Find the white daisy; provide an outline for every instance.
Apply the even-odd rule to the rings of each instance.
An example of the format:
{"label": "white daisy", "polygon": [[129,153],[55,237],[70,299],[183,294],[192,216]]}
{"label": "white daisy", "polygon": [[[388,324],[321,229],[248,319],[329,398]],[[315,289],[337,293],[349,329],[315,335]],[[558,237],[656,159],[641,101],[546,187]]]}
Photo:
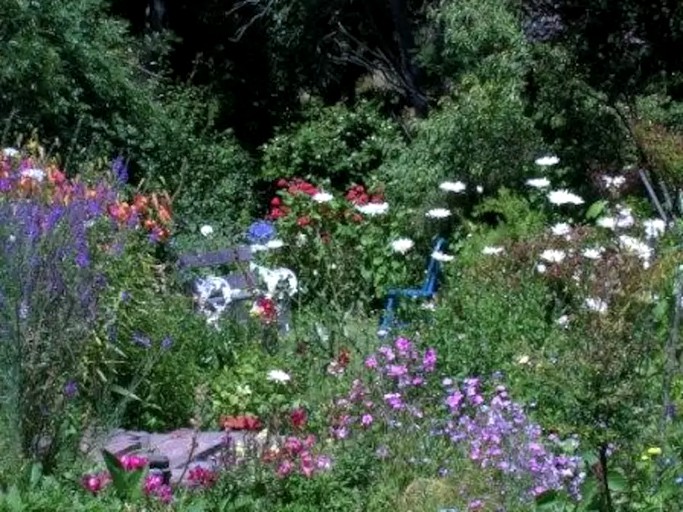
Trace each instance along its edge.
{"label": "white daisy", "polygon": [[39,182],[43,181],[46,175],[44,170],[35,168],[31,168],[29,169],[25,169],[21,171],[21,175],[28,177],[35,180]]}
{"label": "white daisy", "polygon": [[284,244],[283,240],[277,239],[273,239],[275,240],[268,241],[266,244],[266,248],[269,249],[276,249],[280,248],[284,246]]}
{"label": "white daisy", "polygon": [[663,234],[666,228],[665,222],[661,219],[657,218],[655,219],[648,219],[643,221],[643,225],[645,229],[645,234],[647,239],[653,239],[658,237]]}
{"label": "white daisy", "polygon": [[557,324],[564,327],[568,325],[569,321],[569,317],[566,315],[561,315],[556,321]]}
{"label": "white daisy", "polygon": [[536,267],[537,272],[538,272],[542,274],[546,272],[547,268],[545,264],[539,263]]}
{"label": "white daisy", "polygon": [[489,255],[497,255],[503,252],[504,248],[503,247],[495,246],[487,246],[482,249],[482,254]]}
{"label": "white daisy", "polygon": [[333,195],[329,193],[321,191],[313,195],[312,198],[313,201],[319,203],[325,203],[330,201],[333,199]]}
{"label": "white daisy", "polygon": [[572,193],[565,189],[562,189],[549,192],[548,197],[551,203],[558,205],[569,204],[579,205],[584,203],[583,199],[577,195]]}
{"label": "white daisy", "polygon": [[615,220],[616,227],[621,228],[628,228],[634,225],[635,221],[630,208],[619,206],[617,216]]}
{"label": "white daisy", "polygon": [[447,181],[440,184],[439,187],[442,190],[448,192],[458,193],[462,192],[466,190],[466,184],[460,181],[452,182]]}
{"label": "white daisy", "polygon": [[484,190],[483,186],[476,186],[476,192],[480,194],[482,194]]}
{"label": "white daisy", "polygon": [[4,156],[12,158],[13,157],[15,157],[19,155],[19,151],[16,149],[11,147],[7,147],[2,150]]}
{"label": "white daisy", "polygon": [[369,216],[381,215],[387,213],[389,207],[389,203],[383,202],[385,203],[368,203],[364,205],[360,205],[356,206],[357,210],[362,213]]}
{"label": "white daisy", "polygon": [[626,182],[626,178],[620,175],[614,176],[604,175],[606,176],[602,176],[602,179],[605,183],[606,188],[611,189],[618,189]]}
{"label": "white daisy", "polygon": [[448,217],[452,214],[451,213],[448,209],[442,208],[436,208],[428,211],[425,215],[430,218],[435,218],[439,219]]}
{"label": "white daisy", "polygon": [[608,229],[614,230],[616,226],[616,219],[613,217],[601,217],[597,219],[596,224],[601,227]]}
{"label": "white daisy", "polygon": [[284,383],[290,381],[291,379],[290,375],[285,372],[281,370],[276,369],[274,370],[270,370],[267,375],[267,379],[275,382]]}
{"label": "white daisy", "polygon": [[584,302],[584,306],[588,309],[602,314],[606,313],[608,308],[608,304],[600,298],[587,298]]}
{"label": "white daisy", "polygon": [[211,236],[214,232],[214,230],[212,226],[208,225],[204,225],[200,227],[200,232],[204,237],[208,237]]}
{"label": "white daisy", "polygon": [[560,161],[558,157],[553,155],[546,155],[535,160],[535,163],[540,166],[544,167],[549,166],[553,166],[559,163],[559,161]]}
{"label": "white daisy", "polygon": [[582,251],[582,255],[586,258],[595,260],[600,258],[602,253],[604,252],[604,248],[602,247],[598,247],[596,248],[588,248]]}
{"label": "white daisy", "polygon": [[566,255],[565,251],[552,249],[548,249],[541,252],[540,258],[548,262],[553,263],[560,263],[565,259]]}
{"label": "white daisy", "polygon": [[619,244],[628,252],[634,254],[646,263],[646,269],[649,265],[649,261],[652,256],[653,250],[648,244],[634,237],[626,235],[619,235]]}
{"label": "white daisy", "polygon": [[411,239],[407,238],[400,238],[391,242],[392,250],[401,254],[404,254],[414,247],[414,243]]}
{"label": "white daisy", "polygon": [[535,179],[530,179],[526,181],[526,184],[534,188],[546,188],[550,186],[551,185],[550,181],[546,178],[533,178]]}
{"label": "white daisy", "polygon": [[443,262],[448,262],[453,260],[454,256],[446,254],[440,251],[434,251],[431,255],[432,258],[438,261]]}
{"label": "white daisy", "polygon": [[554,235],[559,236],[563,236],[569,234],[572,230],[571,226],[567,223],[558,223],[551,227],[551,231]]}

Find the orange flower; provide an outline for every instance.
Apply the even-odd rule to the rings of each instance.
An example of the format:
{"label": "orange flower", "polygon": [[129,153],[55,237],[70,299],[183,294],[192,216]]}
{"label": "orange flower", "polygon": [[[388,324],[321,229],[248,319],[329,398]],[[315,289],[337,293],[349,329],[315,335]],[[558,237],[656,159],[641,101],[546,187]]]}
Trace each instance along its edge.
{"label": "orange flower", "polygon": [[144,215],[146,214],[148,209],[149,199],[145,196],[141,194],[136,194],[133,201],[134,208],[141,214]]}
{"label": "orange flower", "polygon": [[65,174],[60,171],[55,167],[49,167],[47,170],[47,174],[48,180],[51,184],[55,185],[59,185],[63,184],[66,180]]}
{"label": "orange flower", "polygon": [[144,222],[144,228],[151,232],[156,228],[157,228],[157,223],[155,220],[151,219],[146,219]]}

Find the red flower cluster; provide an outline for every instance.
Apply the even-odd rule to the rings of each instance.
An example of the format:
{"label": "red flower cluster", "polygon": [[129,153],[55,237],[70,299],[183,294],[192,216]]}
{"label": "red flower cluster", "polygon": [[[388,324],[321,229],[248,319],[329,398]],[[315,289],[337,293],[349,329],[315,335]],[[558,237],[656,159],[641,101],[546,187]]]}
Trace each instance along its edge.
{"label": "red flower cluster", "polygon": [[261,420],[255,416],[246,414],[248,415],[226,416],[221,417],[220,422],[221,427],[225,430],[236,430],[257,431],[261,430],[263,426]]}
{"label": "red flower cluster", "polygon": [[[295,178],[289,181],[284,179],[278,180],[277,187],[281,189],[281,193],[295,196],[300,194],[312,196],[319,192],[319,189],[309,182],[299,178]],[[271,200],[270,205],[271,209],[266,218],[269,220],[276,220],[287,215],[290,211],[290,208],[282,203],[281,197],[276,197]]]}
{"label": "red flower cluster", "polygon": [[381,203],[384,201],[384,197],[381,192],[371,193],[362,185],[356,184],[349,189],[345,195],[345,198],[350,202],[355,205],[361,206],[370,203]]}
{"label": "red flower cluster", "polygon": [[296,429],[301,429],[305,427],[307,423],[308,419],[308,415],[307,411],[303,408],[300,407],[295,409],[290,412],[290,419],[292,426]]}

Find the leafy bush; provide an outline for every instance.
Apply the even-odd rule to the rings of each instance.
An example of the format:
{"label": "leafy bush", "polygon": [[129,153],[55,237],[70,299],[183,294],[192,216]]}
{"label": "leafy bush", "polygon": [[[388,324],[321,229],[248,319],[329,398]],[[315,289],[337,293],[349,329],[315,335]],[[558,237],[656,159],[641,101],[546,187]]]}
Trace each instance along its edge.
{"label": "leafy bush", "polygon": [[339,105],[324,107],[315,101],[306,106],[303,122],[289,128],[286,133],[280,133],[264,146],[261,173],[262,178],[272,180],[282,178],[305,177],[318,182],[329,181],[334,188],[345,188],[356,182],[367,182],[378,167],[386,160],[397,154],[402,147],[402,137],[397,125],[379,114],[377,104],[362,102],[352,109]]}
{"label": "leafy bush", "polygon": [[517,183],[540,146],[539,137],[526,110],[527,106],[524,98],[525,76],[531,64],[530,53],[514,13],[504,1],[492,0],[485,2],[443,2],[432,13],[433,21],[440,27],[439,52],[423,56],[425,68],[446,81],[449,93],[443,97],[428,119],[414,123],[409,147],[381,168],[380,176],[386,182],[389,196],[407,206],[423,206],[433,199],[439,183],[457,176],[470,183],[481,185],[487,192],[503,184],[510,185]]}

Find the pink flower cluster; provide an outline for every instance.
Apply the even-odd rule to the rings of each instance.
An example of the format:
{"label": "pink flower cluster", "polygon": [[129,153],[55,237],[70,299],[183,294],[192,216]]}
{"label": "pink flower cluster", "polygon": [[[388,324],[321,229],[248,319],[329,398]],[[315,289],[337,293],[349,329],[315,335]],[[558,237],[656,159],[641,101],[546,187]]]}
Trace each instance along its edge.
{"label": "pink flower cluster", "polygon": [[216,471],[199,466],[196,466],[188,471],[188,481],[192,487],[209,488],[213,486],[218,479],[218,474]]}
{"label": "pink flower cluster", "polygon": [[435,349],[429,348],[420,352],[409,339],[399,337],[392,346],[382,346],[365,360],[365,367],[371,371],[371,382],[365,383],[359,379],[355,380],[347,397],[336,400],[336,416],[333,420],[330,433],[334,439],[343,439],[347,437],[351,426],[356,425],[364,429],[370,428],[376,421],[373,415],[379,404],[372,400],[370,390],[381,391],[381,400],[392,412],[404,411],[416,418],[421,418],[423,414],[422,409],[414,405],[411,396],[425,385],[427,376],[435,370],[437,355]]}
{"label": "pink flower cluster", "polygon": [[329,470],[332,465],[331,459],[326,455],[314,452],[314,447],[316,443],[316,439],[314,435],[310,435],[305,438],[290,436],[285,439],[281,446],[270,450],[265,453],[263,457],[264,461],[273,463],[277,466],[276,471],[277,477],[284,478],[297,474],[310,478],[317,473]]}
{"label": "pink flower cluster", "polygon": [[[164,483],[162,475],[157,474],[147,474],[143,482],[143,490],[145,495],[157,498],[164,503],[169,503],[172,499],[172,490],[170,486]],[[108,471],[102,471],[98,473],[87,474],[82,477],[81,482],[82,486],[88,491],[96,495],[108,487],[112,482],[112,477]],[[118,459],[120,464],[124,471],[129,472],[144,470],[148,464],[148,460],[144,457],[136,455],[123,455]]]}
{"label": "pink flower cluster", "polygon": [[164,483],[162,475],[154,473],[146,475],[143,485],[143,490],[146,496],[158,498],[162,503],[170,503],[173,499],[171,486]]}

